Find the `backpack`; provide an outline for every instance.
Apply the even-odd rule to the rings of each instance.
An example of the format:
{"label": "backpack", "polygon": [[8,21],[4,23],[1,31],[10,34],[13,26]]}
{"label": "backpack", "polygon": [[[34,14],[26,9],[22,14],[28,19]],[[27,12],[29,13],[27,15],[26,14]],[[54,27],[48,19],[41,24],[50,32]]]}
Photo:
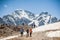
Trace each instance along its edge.
{"label": "backpack", "polygon": [[32,33],[32,29],[30,29],[30,33]]}
{"label": "backpack", "polygon": [[20,32],[24,32],[24,29],[20,29]]}

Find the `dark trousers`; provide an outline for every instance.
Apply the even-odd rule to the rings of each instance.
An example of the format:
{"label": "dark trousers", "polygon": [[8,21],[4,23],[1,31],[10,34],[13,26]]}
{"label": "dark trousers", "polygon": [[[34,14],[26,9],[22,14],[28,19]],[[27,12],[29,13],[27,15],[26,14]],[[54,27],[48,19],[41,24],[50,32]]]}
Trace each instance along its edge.
{"label": "dark trousers", "polygon": [[32,32],[30,32],[30,37],[32,37]]}
{"label": "dark trousers", "polygon": [[23,32],[21,32],[21,38],[23,36]]}

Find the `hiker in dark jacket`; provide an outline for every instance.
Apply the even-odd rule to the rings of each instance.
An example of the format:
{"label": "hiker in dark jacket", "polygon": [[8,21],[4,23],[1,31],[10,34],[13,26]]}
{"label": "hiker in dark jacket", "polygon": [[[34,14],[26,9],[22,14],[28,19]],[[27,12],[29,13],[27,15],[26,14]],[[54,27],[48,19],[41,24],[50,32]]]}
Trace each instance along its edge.
{"label": "hiker in dark jacket", "polygon": [[26,30],[27,34],[26,36],[28,37],[29,35],[29,29]]}
{"label": "hiker in dark jacket", "polygon": [[23,35],[24,29],[22,28],[20,28],[21,38]]}

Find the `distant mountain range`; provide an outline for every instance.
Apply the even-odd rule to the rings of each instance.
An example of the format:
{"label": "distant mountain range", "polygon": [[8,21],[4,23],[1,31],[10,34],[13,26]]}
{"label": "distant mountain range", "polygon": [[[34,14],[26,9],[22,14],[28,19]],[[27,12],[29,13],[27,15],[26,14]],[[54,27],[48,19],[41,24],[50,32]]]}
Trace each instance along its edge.
{"label": "distant mountain range", "polygon": [[36,14],[33,13],[29,11],[25,10],[17,10],[15,11],[10,14],[3,16],[3,18],[0,18],[0,25],[2,23],[6,24],[15,25],[20,25],[24,24],[33,26],[34,25],[39,26],[47,24],[54,23],[58,21],[58,19],[57,18],[52,16],[49,14],[47,13],[49,12],[41,12],[37,17]]}

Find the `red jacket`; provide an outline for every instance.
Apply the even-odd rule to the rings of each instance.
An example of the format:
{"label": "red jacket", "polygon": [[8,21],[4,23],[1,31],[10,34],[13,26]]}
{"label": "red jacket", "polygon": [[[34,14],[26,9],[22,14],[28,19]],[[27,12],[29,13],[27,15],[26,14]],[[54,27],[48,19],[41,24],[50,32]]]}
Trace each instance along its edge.
{"label": "red jacket", "polygon": [[30,33],[32,33],[32,27],[30,30]]}

